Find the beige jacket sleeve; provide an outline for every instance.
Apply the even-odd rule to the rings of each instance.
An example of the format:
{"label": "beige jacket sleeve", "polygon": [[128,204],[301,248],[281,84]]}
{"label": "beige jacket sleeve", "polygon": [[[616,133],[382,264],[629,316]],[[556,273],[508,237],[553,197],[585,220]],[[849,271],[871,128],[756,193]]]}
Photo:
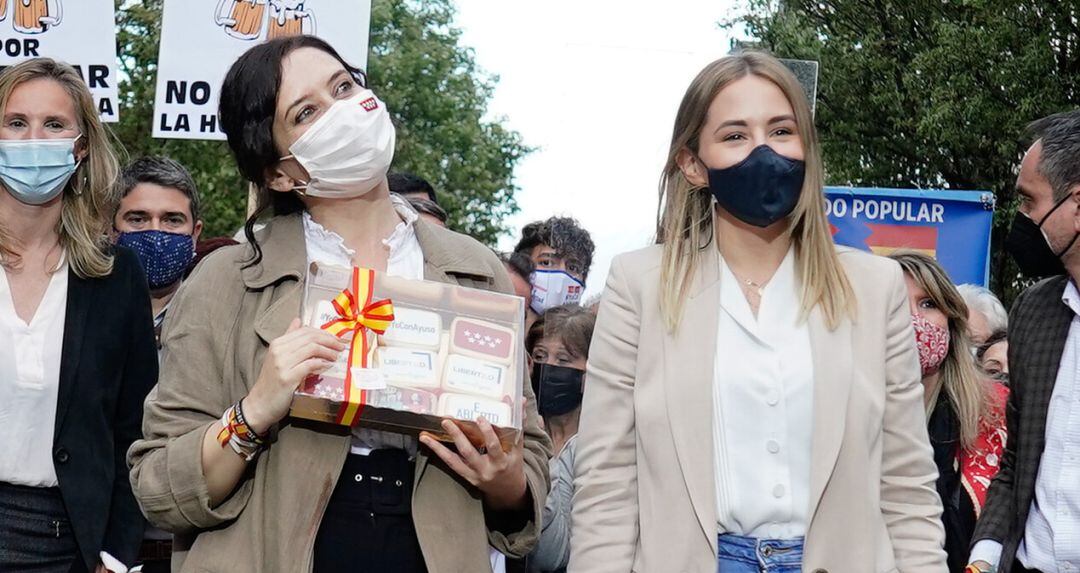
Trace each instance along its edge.
{"label": "beige jacket sleeve", "polygon": [[906,288],[902,272],[896,266],[889,297],[890,309],[886,324],[886,398],[883,426],[881,493],[881,509],[893,546],[898,570],[902,573],[939,573],[947,571],[946,556],[943,549],[945,534],[941,520],[942,508],[935,484],[938,475],[928,434],[918,356]]}
{"label": "beige jacket sleeve", "polygon": [[634,387],[640,328],[640,302],[632,291],[621,257],[613,261],[599,312],[590,350],[575,464],[575,487],[572,512],[571,556],[568,570],[574,573],[631,572],[639,533],[635,424]]}
{"label": "beige jacket sleeve", "polygon": [[223,254],[207,258],[181,287],[170,306],[162,336],[161,376],[157,385],[145,401],[142,439],[133,444],[128,454],[132,487],[143,512],[153,525],[174,533],[214,527],[237,517],[246,504],[251,492],[251,478],[242,479],[235,492],[218,507],[212,509],[201,463],[202,444],[205,432],[234,401],[224,383],[226,337],[231,335],[236,317],[239,304],[241,283],[231,258]]}

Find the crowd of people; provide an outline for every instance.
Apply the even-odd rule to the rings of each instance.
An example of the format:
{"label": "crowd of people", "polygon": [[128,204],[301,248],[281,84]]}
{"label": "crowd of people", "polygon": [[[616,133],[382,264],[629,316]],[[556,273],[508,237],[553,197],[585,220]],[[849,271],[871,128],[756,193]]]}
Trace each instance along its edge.
{"label": "crowd of people", "polygon": [[[583,301],[596,245],[574,218],[557,216],[525,225],[512,252],[498,253],[455,230],[437,190],[420,175],[391,171],[397,134],[385,103],[357,70],[321,39],[300,35],[254,46],[233,64],[222,86],[219,116],[238,170],[257,192],[255,208],[237,237],[205,237],[198,187],[186,167],[167,157],[141,157],[121,167],[86,86],[72,66],[39,58],[6,68],[0,78],[0,571],[55,573],[161,571],[583,572],[1067,572],[1080,565],[1080,378],[1080,110],[1037,120],[1015,184],[1021,201],[1006,245],[1025,275],[1043,279],[1022,294],[1009,314],[994,293],[978,285],[956,285],[928,253],[901,249],[882,258],[833,244],[822,189],[825,171],[807,98],[793,74],[771,55],[750,51],[718,59],[694,77],[678,109],[662,180],[655,246],[616,257],[598,302]],[[315,263],[371,268],[380,273],[516,295],[524,299],[525,409],[519,438],[504,448],[490,423],[479,418],[480,445],[450,419],[441,426],[453,441],[365,427],[343,429],[288,417],[293,393],[307,377],[328,369],[347,343],[298,319],[308,267]]]}

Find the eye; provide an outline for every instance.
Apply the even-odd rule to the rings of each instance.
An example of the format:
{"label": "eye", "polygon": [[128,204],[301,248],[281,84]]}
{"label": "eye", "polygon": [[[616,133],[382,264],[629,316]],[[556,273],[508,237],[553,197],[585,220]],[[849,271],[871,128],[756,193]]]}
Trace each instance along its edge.
{"label": "eye", "polygon": [[350,92],[355,85],[355,83],[351,80],[343,80],[335,89],[335,96],[339,96]]}
{"label": "eye", "polygon": [[545,258],[538,261],[536,265],[539,268],[543,268],[547,269],[554,268],[555,264],[553,260],[548,258]]}
{"label": "eye", "polygon": [[722,141],[735,141],[742,140],[746,139],[744,134],[735,132],[737,133],[732,133],[727,135],[722,138]]}
{"label": "eye", "polygon": [[570,356],[564,353],[560,353],[557,357],[557,365],[564,365],[568,364],[573,361]]}
{"label": "eye", "polygon": [[794,133],[792,129],[785,127],[775,129],[772,135],[775,136],[780,137],[793,135]]}
{"label": "eye", "polygon": [[65,126],[61,123],[57,121],[50,121],[45,124],[45,126],[47,129],[59,131],[65,129]]}
{"label": "eye", "polygon": [[14,119],[8,122],[8,126],[14,128],[23,128],[27,126],[26,122],[21,119]]}
{"label": "eye", "polygon": [[295,123],[299,124],[302,123],[308,119],[314,114],[315,110],[314,106],[308,105],[301,109],[297,114],[295,118]]}
{"label": "eye", "polygon": [[532,355],[532,359],[536,362],[544,362],[547,358],[547,352],[541,349],[534,349]]}
{"label": "eye", "polygon": [[921,309],[929,310],[930,309],[938,309],[937,305],[929,298],[925,298],[919,301],[918,306]]}

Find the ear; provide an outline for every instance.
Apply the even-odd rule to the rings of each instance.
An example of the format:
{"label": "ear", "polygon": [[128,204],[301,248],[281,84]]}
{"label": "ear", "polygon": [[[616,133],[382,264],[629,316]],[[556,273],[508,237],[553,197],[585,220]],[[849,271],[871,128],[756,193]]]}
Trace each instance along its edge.
{"label": "ear", "polygon": [[301,184],[283,170],[280,162],[272,167],[268,167],[264,173],[264,177],[267,187],[276,192],[291,192]]}
{"label": "ear", "polygon": [[198,220],[195,224],[193,230],[192,236],[193,244],[197,244],[199,240],[201,233],[203,229],[203,220]]}
{"label": "ear", "polygon": [[1075,185],[1070,191],[1071,201],[1076,208],[1073,218],[1074,231],[1080,234],[1080,185]]}
{"label": "ear", "polygon": [[85,136],[80,138],[75,142],[74,151],[74,155],[76,162],[80,162],[86,159],[88,155],[88,145]]}
{"label": "ear", "polygon": [[684,148],[677,153],[676,161],[684,176],[691,185],[703,188],[708,186],[708,176],[706,168],[697,156],[688,149]]}

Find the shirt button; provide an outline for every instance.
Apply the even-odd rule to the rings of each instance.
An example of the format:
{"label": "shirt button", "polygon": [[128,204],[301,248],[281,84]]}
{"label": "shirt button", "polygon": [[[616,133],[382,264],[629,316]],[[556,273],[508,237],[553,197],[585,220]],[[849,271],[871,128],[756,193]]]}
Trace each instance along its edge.
{"label": "shirt button", "polygon": [[769,440],[767,443],[767,448],[769,452],[775,454],[780,451],[780,444],[775,440]]}
{"label": "shirt button", "polygon": [[68,462],[70,458],[70,454],[66,449],[62,447],[58,447],[54,452],[54,456],[55,460],[59,463],[64,464]]}
{"label": "shirt button", "polygon": [[768,405],[773,406],[778,405],[780,398],[779,393],[775,390],[770,390],[766,396],[766,401]]}
{"label": "shirt button", "polygon": [[773,489],[773,493],[774,497],[778,498],[782,498],[785,494],[785,486],[777,484]]}

